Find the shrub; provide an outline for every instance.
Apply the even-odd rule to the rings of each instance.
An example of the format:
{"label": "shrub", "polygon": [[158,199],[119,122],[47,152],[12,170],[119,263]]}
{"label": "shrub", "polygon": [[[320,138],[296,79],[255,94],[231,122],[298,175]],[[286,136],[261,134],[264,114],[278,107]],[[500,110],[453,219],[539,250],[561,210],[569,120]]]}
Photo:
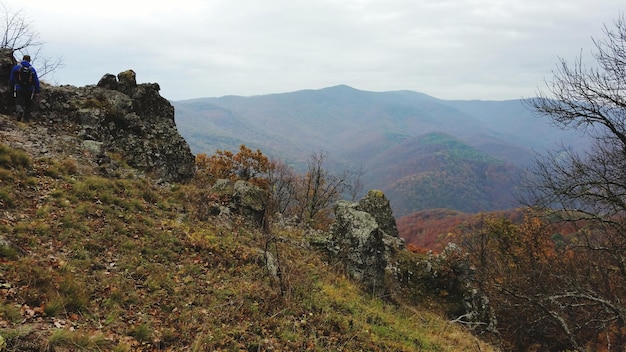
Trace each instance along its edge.
{"label": "shrub", "polygon": [[152,330],[148,323],[142,323],[138,325],[137,325],[131,329],[128,333],[128,335],[134,337],[137,341],[142,342],[148,342],[150,339],[152,334]]}
{"label": "shrub", "polygon": [[5,145],[0,144],[0,167],[7,169],[13,168],[16,169],[26,169],[30,168],[31,164],[31,160],[28,155],[24,151],[12,149]]}
{"label": "shrub", "polygon": [[199,154],[196,158],[196,165],[198,169],[196,180],[201,183],[210,183],[217,179],[243,180],[248,181],[262,188],[268,188],[267,173],[275,167],[269,160],[260,150],[253,151],[242,144],[238,153],[234,155],[232,152],[219,150],[213,156],[209,157],[205,154]]}

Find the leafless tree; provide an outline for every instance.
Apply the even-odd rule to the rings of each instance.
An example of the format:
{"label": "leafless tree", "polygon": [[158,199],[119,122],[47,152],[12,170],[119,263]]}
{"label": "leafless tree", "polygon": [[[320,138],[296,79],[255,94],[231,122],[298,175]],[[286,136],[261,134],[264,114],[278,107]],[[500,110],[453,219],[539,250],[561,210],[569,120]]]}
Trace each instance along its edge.
{"label": "leafless tree", "polygon": [[8,48],[15,54],[23,55],[29,54],[38,71],[38,76],[42,77],[53,72],[62,66],[62,58],[53,59],[42,55],[42,50],[44,43],[41,39],[39,33],[35,30],[32,22],[28,20],[22,10],[17,11],[13,11],[3,3],[0,3],[0,8],[2,24],[0,31],[2,31],[2,38],[0,44],[0,48]]}
{"label": "leafless tree", "polygon": [[332,173],[325,167],[324,163],[327,157],[327,153],[322,152],[310,154],[308,162],[307,170],[305,174],[298,178],[296,188],[295,197],[297,210],[296,211],[297,217],[302,221],[310,223],[322,212],[329,209],[333,202],[339,199],[342,194],[350,188],[351,173],[347,171],[337,174]]}
{"label": "leafless tree", "polygon": [[[526,300],[558,324],[570,341],[569,348],[579,350],[585,343],[574,331],[583,322],[593,326],[595,332],[621,331],[624,327],[626,308],[623,303],[626,298],[622,288],[626,286],[626,19],[622,13],[611,27],[604,25],[604,40],[594,39],[593,65],[585,65],[582,54],[571,64],[562,58],[551,80],[546,80],[546,90],[540,90],[537,97],[526,100],[526,104],[538,115],[547,117],[557,127],[584,132],[592,141],[592,147],[580,154],[566,148],[540,157],[524,182],[530,196],[525,200],[528,205],[542,209],[552,209],[553,218],[579,225],[578,238],[571,246],[575,259],[584,258],[578,266],[574,265],[569,270],[556,273],[562,286],[548,294],[527,296],[517,293],[519,299]],[[613,336],[613,343],[625,343],[622,336]]]}
{"label": "leafless tree", "polygon": [[531,172],[532,178],[527,179],[527,187],[532,195],[528,203],[533,206],[561,208],[569,221],[583,221],[587,224],[594,223],[602,229],[606,235],[588,239],[587,244],[614,257],[622,275],[626,278],[626,84],[626,19],[622,14],[615,22],[615,29],[604,26],[605,40],[594,40],[597,66],[588,67],[584,65],[581,57],[571,66],[563,59],[552,81],[547,82],[548,93],[540,91],[538,97],[527,101],[537,114],[548,117],[556,126],[583,131],[594,140],[593,146],[582,155],[566,149],[559,152],[550,153],[538,160]]}
{"label": "leafless tree", "polygon": [[272,210],[281,214],[285,214],[294,206],[296,185],[297,178],[295,172],[285,162],[278,160],[273,160],[272,163],[275,166],[268,172],[268,178],[272,195],[271,199],[273,208]]}
{"label": "leafless tree", "polygon": [[360,167],[349,171],[351,178],[351,183],[350,181],[347,190],[349,193],[351,201],[356,201],[359,196],[363,190],[364,186],[361,178],[365,173],[362,167]]}
{"label": "leafless tree", "polygon": [[306,173],[298,174],[284,162],[277,160],[272,161],[274,168],[268,173],[268,178],[272,192],[271,202],[272,212],[276,212],[289,217],[295,217],[298,221],[310,224],[318,215],[330,209],[334,202],[343,196],[351,198],[353,202],[362,191],[363,185],[361,178],[364,172],[362,168],[335,173],[326,168],[325,163],[328,154],[323,152],[311,153],[307,163]]}

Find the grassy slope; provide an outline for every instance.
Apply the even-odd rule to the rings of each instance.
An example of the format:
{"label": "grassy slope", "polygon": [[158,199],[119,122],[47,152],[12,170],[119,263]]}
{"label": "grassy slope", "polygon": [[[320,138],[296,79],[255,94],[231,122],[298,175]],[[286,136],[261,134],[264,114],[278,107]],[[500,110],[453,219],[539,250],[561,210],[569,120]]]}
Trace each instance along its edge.
{"label": "grassy slope", "polygon": [[[283,291],[267,272],[262,250],[268,237],[238,219],[194,219],[198,189],[191,185],[156,186],[148,179],[136,176],[132,170],[126,170],[114,178],[102,178],[76,155],[61,156],[55,160],[35,158],[23,151],[0,145],[0,243],[3,237],[18,248],[0,244],[0,335],[8,351],[43,350],[52,346],[58,351],[79,350],[146,351],[150,350],[231,351],[295,350],[396,351],[489,351],[490,347],[425,307],[393,305],[371,297],[323,261],[323,256],[306,245],[302,231],[295,229],[275,229],[273,234],[281,238],[271,250],[278,255],[283,273]],[[20,124],[16,128],[31,128]]]}

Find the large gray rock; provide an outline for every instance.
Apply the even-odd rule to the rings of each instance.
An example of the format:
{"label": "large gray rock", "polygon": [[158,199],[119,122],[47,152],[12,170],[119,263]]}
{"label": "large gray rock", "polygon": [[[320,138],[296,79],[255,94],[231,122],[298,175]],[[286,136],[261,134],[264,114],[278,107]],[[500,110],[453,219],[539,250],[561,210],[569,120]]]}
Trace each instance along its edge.
{"label": "large gray rock", "polygon": [[359,209],[368,213],[374,217],[380,228],[383,233],[388,236],[399,238],[399,235],[396,222],[389,201],[385,196],[383,192],[379,190],[370,190],[358,203],[358,207]]}
{"label": "large gray rock", "polygon": [[388,201],[380,191],[370,191],[360,202],[338,201],[334,207],[334,212],[336,221],[331,230],[332,234],[329,245],[332,254],[345,265],[348,276],[363,283],[366,287],[379,294],[385,294],[387,289],[385,283],[385,279],[390,257],[396,250],[403,248],[404,242],[399,238],[395,222]]}
{"label": "large gray rock", "polygon": [[[96,86],[76,87],[71,86],[45,87],[37,101],[35,121],[47,122],[56,126],[74,126],[78,135],[86,141],[94,141],[101,146],[102,153],[111,153],[120,155],[131,166],[166,181],[184,181],[191,178],[195,171],[195,159],[187,143],[178,132],[174,118],[174,108],[166,99],[160,96],[158,84],[137,84],[134,71],[129,70],[118,74],[120,81],[112,74],[105,74]],[[107,160],[98,155],[98,160]]]}
{"label": "large gray rock", "polygon": [[233,181],[221,179],[216,181],[212,188],[212,191],[222,196],[226,196],[230,201],[226,209],[219,208],[215,213],[220,214],[227,212],[230,214],[237,214],[242,216],[249,220],[255,225],[260,226],[264,225],[266,207],[269,198],[267,191],[249,182],[242,180]]}

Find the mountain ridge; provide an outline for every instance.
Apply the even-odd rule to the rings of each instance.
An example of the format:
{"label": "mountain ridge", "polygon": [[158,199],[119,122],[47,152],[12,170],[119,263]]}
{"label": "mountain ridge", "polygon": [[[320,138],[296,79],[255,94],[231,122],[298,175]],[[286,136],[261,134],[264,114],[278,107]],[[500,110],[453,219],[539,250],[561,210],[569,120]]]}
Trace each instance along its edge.
{"label": "mountain ridge", "polygon": [[[249,147],[262,150],[266,155],[283,160],[292,166],[305,165],[307,158],[314,152],[325,151],[328,155],[328,166],[331,170],[360,169],[364,170],[365,188],[388,190],[399,180],[384,180],[367,174],[380,174],[379,170],[401,167],[389,164],[384,156],[408,143],[411,139],[431,133],[445,133],[481,153],[511,165],[511,169],[524,167],[533,161],[537,152],[556,147],[561,142],[566,146],[579,150],[580,137],[554,127],[533,115],[520,100],[492,101],[473,100],[469,101],[439,99],[426,94],[407,90],[380,92],[364,91],[345,85],[331,87],[248,97],[230,96],[172,102],[176,109],[178,127],[194,152],[211,154],[217,149],[236,150],[243,142]],[[486,204],[464,204],[460,210],[467,211],[496,210],[503,206],[501,202],[487,200]],[[391,196],[392,204],[407,204],[400,191]],[[403,213],[419,210],[394,205],[394,212]],[[436,202],[432,205],[437,208],[446,205]],[[501,189],[502,193],[511,193],[512,189]],[[415,163],[405,159],[397,163]],[[445,168],[434,171],[447,173]],[[418,159],[422,156],[411,156]]]}

